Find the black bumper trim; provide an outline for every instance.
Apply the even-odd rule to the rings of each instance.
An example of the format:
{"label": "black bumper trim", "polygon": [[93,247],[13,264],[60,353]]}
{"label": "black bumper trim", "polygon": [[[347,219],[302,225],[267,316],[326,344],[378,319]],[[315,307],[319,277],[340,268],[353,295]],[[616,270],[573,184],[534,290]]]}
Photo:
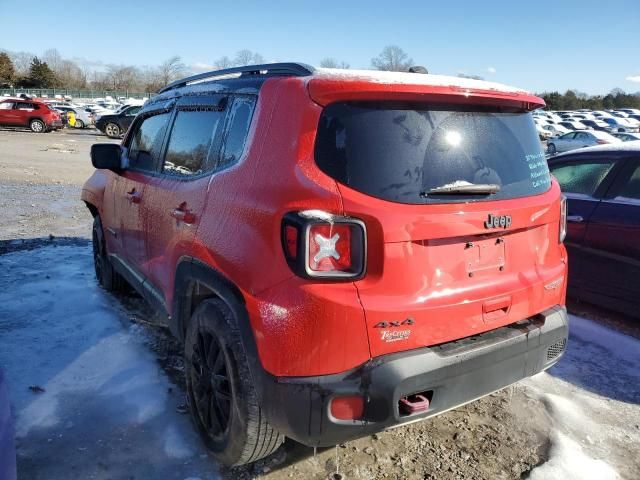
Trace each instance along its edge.
{"label": "black bumper trim", "polygon": [[[284,435],[308,446],[331,446],[395,426],[430,417],[477,399],[547,369],[559,360],[563,352],[553,351],[555,356],[548,357],[550,347],[566,341],[568,334],[568,324],[565,307],[557,306],[529,319],[479,335],[440,345],[377,357],[351,371],[333,375],[313,377],[271,377],[262,382],[262,407],[271,424]],[[329,412],[329,402],[334,396],[359,394],[366,397],[365,419],[361,421],[342,421],[332,418]],[[400,415],[397,402],[404,396],[423,391],[434,392],[428,412],[406,416]]]}

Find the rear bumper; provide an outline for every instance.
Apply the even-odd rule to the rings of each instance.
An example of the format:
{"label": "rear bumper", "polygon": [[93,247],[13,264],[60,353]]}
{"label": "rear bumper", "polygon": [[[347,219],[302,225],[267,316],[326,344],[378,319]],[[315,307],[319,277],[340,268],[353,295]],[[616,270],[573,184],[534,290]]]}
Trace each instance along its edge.
{"label": "rear bumper", "polygon": [[[314,377],[272,377],[262,384],[262,407],[271,424],[283,434],[308,446],[330,446],[392,427],[433,416],[481,397],[540,372],[556,363],[564,351],[569,332],[565,307],[557,306],[529,319],[479,335],[433,347],[424,348],[378,357],[351,371],[339,374]],[[336,420],[330,413],[330,401],[334,396],[359,395],[366,397],[364,419],[356,421]],[[429,392],[432,398],[428,411],[406,416],[400,413],[398,403],[401,398],[418,392]]]}

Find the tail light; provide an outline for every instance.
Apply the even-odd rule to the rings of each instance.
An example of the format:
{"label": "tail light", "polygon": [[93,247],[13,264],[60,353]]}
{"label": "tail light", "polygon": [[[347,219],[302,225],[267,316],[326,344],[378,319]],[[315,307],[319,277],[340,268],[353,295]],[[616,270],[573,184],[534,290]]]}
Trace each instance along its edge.
{"label": "tail light", "polygon": [[300,276],[307,278],[348,279],[353,280],[361,277],[365,274],[366,252],[366,231],[364,223],[360,220],[347,217],[335,216],[322,212],[298,212],[285,215],[282,228],[282,242],[286,260],[294,272]]}
{"label": "tail light", "polygon": [[560,206],[560,214],[559,237],[559,241],[561,244],[565,240],[567,232],[567,213],[568,209],[567,200],[564,194],[561,199]]}
{"label": "tail light", "polygon": [[609,144],[610,142],[606,140],[602,139],[599,139],[595,142],[598,144]]}

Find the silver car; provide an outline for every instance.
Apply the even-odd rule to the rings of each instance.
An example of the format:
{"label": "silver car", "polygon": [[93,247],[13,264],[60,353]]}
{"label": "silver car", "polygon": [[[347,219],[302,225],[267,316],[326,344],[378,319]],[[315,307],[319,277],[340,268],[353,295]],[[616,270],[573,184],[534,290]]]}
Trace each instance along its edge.
{"label": "silver car", "polygon": [[548,141],[547,147],[547,151],[550,155],[580,148],[602,144],[618,143],[622,141],[605,132],[599,131],[574,131]]}

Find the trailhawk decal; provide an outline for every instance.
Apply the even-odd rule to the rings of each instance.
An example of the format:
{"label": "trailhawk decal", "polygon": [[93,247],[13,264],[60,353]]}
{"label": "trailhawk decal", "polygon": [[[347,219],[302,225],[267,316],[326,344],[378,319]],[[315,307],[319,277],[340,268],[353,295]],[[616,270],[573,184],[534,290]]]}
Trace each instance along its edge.
{"label": "trailhawk decal", "polygon": [[411,334],[411,330],[398,330],[388,331],[381,331],[381,340],[388,343],[403,340],[407,340]]}

